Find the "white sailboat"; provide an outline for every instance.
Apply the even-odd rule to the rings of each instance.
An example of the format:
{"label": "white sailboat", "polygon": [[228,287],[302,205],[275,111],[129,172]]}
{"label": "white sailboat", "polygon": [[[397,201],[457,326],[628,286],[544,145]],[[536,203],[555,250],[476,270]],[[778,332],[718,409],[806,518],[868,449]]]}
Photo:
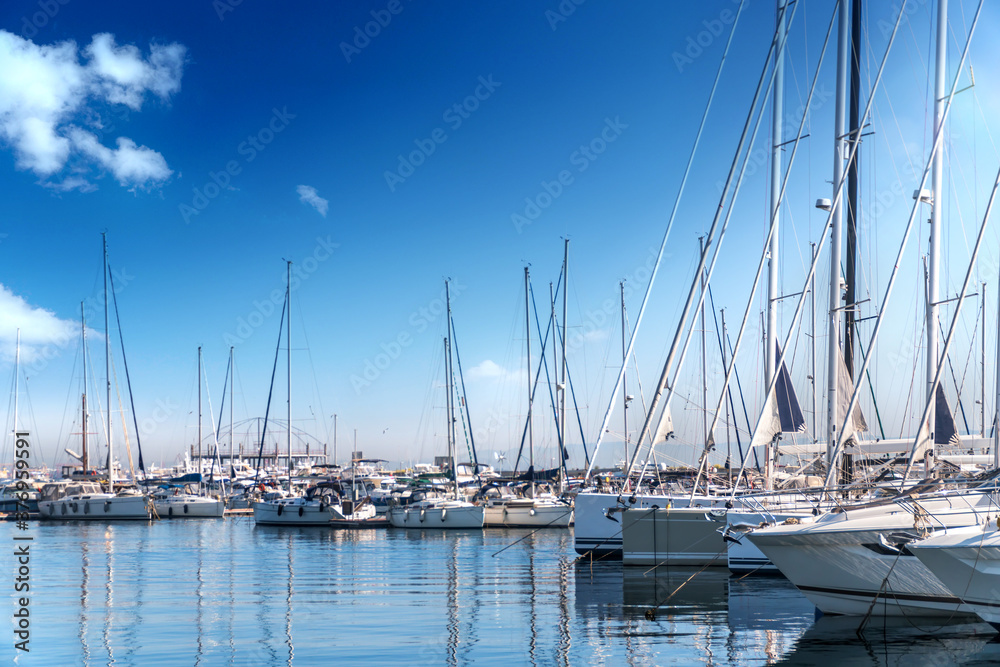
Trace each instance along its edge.
{"label": "white sailboat", "polygon": [[[452,491],[443,495],[433,495],[429,490],[421,500],[404,505],[391,504],[387,512],[387,519],[392,527],[415,529],[481,529],[484,525],[484,507],[463,500],[459,492],[455,451],[455,428],[454,405],[451,368],[451,354],[450,337],[444,339],[447,400],[447,429],[448,453],[451,463]],[[448,331],[451,332],[450,287],[446,280],[446,296]]]}
{"label": "white sailboat", "polygon": [[[111,339],[109,321],[108,265],[106,235],[102,233],[103,257],[107,392],[107,431],[108,447],[107,470],[107,488],[103,491],[98,483],[63,480],[44,485],[40,491],[39,510],[40,518],[67,520],[101,520],[114,519],[147,520],[151,518],[151,503],[148,497],[136,490],[124,488],[116,493],[114,487],[115,482],[111,398]],[[86,409],[84,400],[83,437],[86,438]],[[86,378],[86,350],[84,349],[84,373]],[[85,321],[83,325],[85,341]],[[86,468],[86,456],[83,464]]]}
{"label": "white sailboat", "polygon": [[[528,397],[527,428],[529,444],[529,479],[524,491],[517,495],[508,487],[499,487],[492,485],[483,491],[484,523],[485,527],[497,527],[566,528],[573,524],[573,507],[571,503],[551,493],[539,493],[537,482],[534,478],[532,411],[533,386],[531,376],[530,328],[531,322],[529,311],[529,267],[524,268],[525,282],[525,308],[526,322]],[[563,401],[561,413],[565,410],[565,370],[561,394]],[[565,419],[556,427],[564,434]],[[564,448],[564,436],[560,436],[559,448]],[[565,275],[567,261],[564,259],[563,271]],[[568,239],[565,252],[568,258]],[[565,298],[566,290],[564,283],[563,292]],[[561,476],[566,471],[562,467]],[[565,344],[565,332],[562,338]]]}
{"label": "white sailboat", "polygon": [[[186,487],[164,485],[151,494],[153,505],[156,515],[160,518],[220,518],[224,516],[226,503],[221,499],[188,492]],[[201,393],[202,371],[202,348],[198,347],[198,376],[199,380],[198,403],[198,436],[199,448],[202,441],[202,410]]]}
{"label": "white sailboat", "polygon": [[[287,497],[279,497],[257,501],[252,504],[254,520],[257,525],[319,526],[329,526],[331,515],[329,504],[322,498],[307,492],[305,496]],[[289,492],[293,489],[292,477],[293,471],[291,451],[291,380],[290,293],[291,261],[287,265],[286,299],[285,310],[287,330],[286,336],[287,350],[287,387],[288,391],[287,412],[288,433],[287,437],[288,485]]]}

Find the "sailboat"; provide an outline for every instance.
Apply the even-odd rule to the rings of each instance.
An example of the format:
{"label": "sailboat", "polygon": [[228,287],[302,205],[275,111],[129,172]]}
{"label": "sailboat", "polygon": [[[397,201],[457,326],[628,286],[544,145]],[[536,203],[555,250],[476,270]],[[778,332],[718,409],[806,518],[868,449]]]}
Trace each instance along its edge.
{"label": "sailboat", "polygon": [[[155,512],[159,518],[220,518],[224,516],[225,502],[220,499],[188,492],[186,486],[167,483],[159,486],[151,495]],[[198,404],[198,436],[199,448],[202,441],[202,405],[201,401],[202,363],[202,348],[198,347],[198,373],[199,381]],[[200,486],[201,472],[198,472]]]}
{"label": "sailboat", "polygon": [[[11,468],[16,471],[13,480],[0,486],[0,513],[28,512],[33,513],[38,512],[38,504],[40,483],[31,478],[29,471],[21,466],[27,463],[27,459],[17,458],[16,454]],[[14,395],[13,426],[11,432],[13,439],[12,452],[16,452],[25,445],[19,445],[28,434],[20,432],[18,428],[18,398],[20,363],[20,327],[16,333],[15,361],[14,376]]]}
{"label": "sailboat", "polygon": [[[108,449],[106,490],[96,481],[62,480],[43,485],[38,505],[41,518],[65,520],[103,520],[114,519],[147,520],[151,518],[151,503],[148,497],[132,488],[122,487],[116,492],[115,487],[113,434],[112,423],[111,337],[109,319],[109,300],[108,281],[109,273],[106,234],[102,234],[103,257],[107,392],[107,429]],[[83,438],[86,439],[86,400],[83,404]],[[84,320],[83,326],[85,342],[86,325]],[[83,459],[85,469],[87,464],[85,455]],[[84,364],[86,375],[86,358]]]}
{"label": "sailboat", "polygon": [[[489,527],[500,527],[567,528],[573,523],[573,508],[571,503],[549,492],[540,493],[538,488],[539,474],[535,472],[532,418],[533,384],[531,379],[530,292],[529,266],[524,268],[525,288],[525,306],[526,323],[528,395],[527,429],[529,444],[529,471],[520,478],[527,483],[521,493],[516,494],[508,487],[489,484],[481,493],[485,513],[484,526]],[[568,241],[567,239],[563,270],[564,276],[568,255]],[[561,480],[566,471],[562,465],[558,472]],[[565,398],[565,372],[561,395]],[[564,448],[564,436],[560,436],[559,447]],[[565,423],[556,426],[564,433]],[[563,290],[564,300],[567,292],[564,281]],[[565,343],[565,331],[562,338]],[[563,352],[565,358],[565,344]]]}
{"label": "sailboat", "polygon": [[[481,529],[484,525],[484,508],[462,499],[459,490],[456,461],[454,399],[451,368],[451,337],[445,337],[444,342],[447,401],[447,439],[452,489],[450,493],[432,489],[419,490],[420,499],[403,505],[390,498],[390,506],[387,512],[387,518],[391,526],[399,528],[420,529]],[[448,331],[452,333],[449,281],[445,282]]]}

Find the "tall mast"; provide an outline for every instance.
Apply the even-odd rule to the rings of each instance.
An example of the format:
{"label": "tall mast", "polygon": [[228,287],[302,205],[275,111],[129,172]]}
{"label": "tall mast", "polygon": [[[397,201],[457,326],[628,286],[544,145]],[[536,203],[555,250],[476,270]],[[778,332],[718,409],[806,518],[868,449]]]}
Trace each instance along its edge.
{"label": "tall mast", "polygon": [[20,328],[17,328],[16,333],[15,366],[15,377],[13,423],[13,437],[16,444],[18,429],[18,405],[19,383],[19,368],[20,346]]}
{"label": "tall mast", "polygon": [[563,286],[562,342],[562,379],[560,388],[560,460],[562,464],[562,470],[560,474],[560,493],[563,489],[566,473],[566,462],[565,458],[566,452],[566,394],[568,386],[566,353],[567,347],[567,335],[568,291],[568,255],[569,239],[567,238],[564,243]]}
{"label": "tall mast", "polygon": [[198,456],[198,471],[200,475],[203,469],[202,452],[202,385],[202,347],[198,346],[198,419],[197,432],[198,444],[197,448]]}
{"label": "tall mast", "polygon": [[[849,375],[853,378],[853,369],[855,326],[857,239],[858,186],[858,151],[855,150],[853,158],[848,166],[847,199],[847,227],[846,276],[844,350],[845,365]],[[853,0],[851,16],[850,92],[849,129],[853,136],[860,136],[859,120],[860,82],[861,0]]]}
{"label": "tall mast", "polygon": [[[783,42],[775,55],[774,85],[772,107],[772,146],[770,175],[771,225],[768,268],[767,305],[767,320],[765,328],[765,386],[769,386],[777,371],[777,322],[780,237],[779,230],[779,219],[781,191],[783,118],[784,82],[784,47]],[[770,489],[773,460],[770,444],[765,447],[765,483]],[[777,0],[778,34],[785,34],[785,0]],[[704,397],[705,442],[708,442],[707,411],[707,390]],[[703,367],[705,366],[704,341],[704,304],[702,308],[703,350]]]}
{"label": "tall mast", "polygon": [[445,363],[447,398],[446,404],[447,414],[447,434],[454,486],[455,499],[458,500],[457,460],[457,449],[455,438],[454,400],[452,381],[452,362],[451,349],[452,321],[450,303],[450,287],[447,279],[445,283],[446,291],[446,298],[447,336],[445,340]]}
{"label": "tall mast", "polygon": [[[701,351],[702,373],[703,386],[702,389],[702,405],[703,427],[704,442],[708,442],[708,417],[707,394],[707,358],[705,304],[706,300],[703,298],[701,301],[700,316],[701,322]],[[706,278],[708,273],[703,271],[701,283],[702,294],[706,291],[707,287]],[[704,239],[700,237],[699,241],[700,253],[703,252],[703,245]]]}
{"label": "tall mast", "polygon": [[981,365],[980,408],[981,437],[985,438],[986,431],[985,424],[985,388],[986,368],[985,364],[986,356],[986,317],[985,313],[986,301],[986,282],[982,281],[982,293],[980,298],[981,306]]}
{"label": "tall mast", "polygon": [[[840,331],[841,283],[840,265],[843,230],[843,205],[838,205],[831,215],[832,228],[831,232],[828,337],[827,395],[828,399],[827,414],[827,465],[829,470],[835,470],[837,466],[835,456],[838,422],[837,407],[838,399],[837,382],[840,361],[838,340]],[[847,0],[839,0],[837,65],[836,84],[834,140],[833,188],[835,195],[840,191],[844,176],[845,160],[850,151],[846,135],[847,129],[846,112],[847,80],[849,49],[849,17]],[[836,479],[835,473],[829,478]]]}
{"label": "tall mast", "polygon": [[[935,152],[932,167],[932,206],[930,230],[927,294],[926,325],[927,340],[926,353],[927,393],[929,401],[934,401],[933,383],[938,367],[938,305],[940,289],[939,282],[944,197],[943,186],[943,149]],[[947,31],[948,0],[939,0],[936,31],[936,43],[934,101],[934,137],[941,133],[945,107],[945,94]],[[932,444],[935,430],[935,411],[931,409],[928,420],[928,430]]]}
{"label": "tall mast", "polygon": [[[532,403],[531,399],[532,391],[531,371],[530,330],[529,299],[529,267],[525,266],[524,271],[525,293],[526,335],[527,365],[527,386],[528,406],[527,411],[529,446],[529,466],[533,466],[533,439],[532,416]],[[530,488],[533,488],[533,482]]]}
{"label": "tall mast", "polygon": [[107,429],[108,451],[107,465],[108,475],[108,491],[113,493],[114,472],[113,467],[113,449],[111,387],[110,364],[111,349],[110,338],[108,291],[108,260],[107,253],[106,232],[102,232],[103,253],[104,305],[106,350],[106,389],[107,411]]}
{"label": "tall mast", "polygon": [[287,333],[286,337],[287,347],[287,388],[288,392],[287,407],[287,457],[289,488],[289,492],[292,493],[292,465],[291,442],[291,431],[292,427],[291,416],[291,350],[290,313],[291,308],[290,285],[290,279],[291,261],[287,261],[287,283],[286,288],[288,296],[287,300],[288,302],[286,326]]}
{"label": "tall mast", "polygon": [[[623,461],[628,461],[628,451],[629,441],[627,412],[629,400],[628,399],[625,377],[622,378],[623,403],[624,448],[625,454]],[[620,281],[621,305],[622,339],[622,361],[623,367],[627,364],[626,349],[626,338],[627,334],[626,327],[625,300],[624,280]]]}
{"label": "tall mast", "polygon": [[[811,305],[811,373],[812,429],[814,442],[818,442],[820,434],[817,407],[817,337],[816,306],[816,277],[814,272],[810,287]],[[817,251],[815,243],[812,243],[812,256],[814,264]]]}
{"label": "tall mast", "polygon": [[995,365],[996,379],[996,390],[993,421],[994,419],[993,430],[993,454],[994,458],[993,463],[994,469],[1000,468],[1000,279],[998,279],[998,319],[996,349],[997,353]]}
{"label": "tall mast", "polygon": [[81,302],[81,325],[83,357],[83,385],[84,389],[82,394],[82,469],[84,474],[87,473],[89,456],[87,438],[88,433],[87,416],[87,401],[86,397],[88,388],[87,379],[87,363],[86,330],[86,324],[84,302]]}
{"label": "tall mast", "polygon": [[229,445],[230,445],[230,464],[231,472],[233,469],[233,458],[234,454],[233,441],[234,428],[233,409],[233,387],[235,380],[234,353],[234,347],[231,345],[230,352],[230,410]]}
{"label": "tall mast", "polygon": [[559,359],[558,354],[555,352],[556,344],[555,340],[558,334],[558,321],[556,317],[556,305],[554,293],[554,284],[550,281],[549,285],[550,291],[550,318],[553,335],[552,356],[552,380],[555,384],[556,388],[556,397],[553,406],[556,422],[558,444],[560,448],[563,446],[563,440],[562,423],[559,418],[560,410],[558,403],[559,381],[559,371],[558,367]]}
{"label": "tall mast", "polygon": [[[770,384],[776,370],[776,355],[778,291],[779,225],[780,196],[781,192],[783,112],[784,84],[784,51],[782,47],[776,54],[772,108],[772,143],[770,176],[771,216],[770,225],[772,229],[769,249],[767,299],[767,318],[765,328],[765,386]],[[785,0],[777,0],[778,34],[783,34],[785,27]]]}

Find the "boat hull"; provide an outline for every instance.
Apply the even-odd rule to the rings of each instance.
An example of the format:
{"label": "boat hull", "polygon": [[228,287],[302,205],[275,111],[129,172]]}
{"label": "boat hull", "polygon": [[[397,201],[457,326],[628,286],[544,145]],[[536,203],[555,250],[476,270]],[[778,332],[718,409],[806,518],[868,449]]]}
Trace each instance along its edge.
{"label": "boat hull", "polygon": [[661,509],[629,509],[622,513],[623,565],[636,565],[716,566],[727,567],[726,546],[719,528],[724,528],[725,510],[710,510],[703,508],[688,507]]}
{"label": "boat hull", "polygon": [[974,613],[907,549],[895,549],[886,541],[895,533],[928,531],[932,526],[920,523],[921,516],[933,516],[935,529],[954,528],[978,523],[977,513],[969,507],[954,507],[949,499],[920,500],[920,505],[860,509],[825,516],[814,523],[807,522],[800,525],[780,525],[754,531],[747,536],[811,602],[826,614],[908,616],[943,616]]}
{"label": "boat hull", "polygon": [[166,500],[154,500],[153,505],[158,517],[162,519],[207,518],[220,518],[224,516],[225,504],[220,500],[196,496],[184,497],[175,496]]}
{"label": "boat hull", "polygon": [[507,502],[484,506],[484,525],[488,527],[567,528],[572,525],[574,512],[572,506],[564,503],[537,503],[518,501]]}
{"label": "boat hull", "polygon": [[[622,535],[621,512],[628,508],[675,507],[681,508],[689,506],[689,496],[645,495],[630,496],[609,493],[583,492],[577,495],[574,502],[574,548],[578,554],[595,558],[618,559],[622,558]],[[724,505],[726,498],[713,499],[698,498],[695,503],[709,508]]]}
{"label": "boat hull", "polygon": [[391,526],[399,528],[414,529],[481,529],[484,525],[484,507],[462,503],[458,505],[446,505],[391,507],[387,513],[387,518]]}
{"label": "boat hull", "polygon": [[332,515],[328,506],[322,506],[318,503],[308,503],[298,504],[271,502],[253,502],[253,510],[255,523],[259,525],[312,526],[329,526]]}
{"label": "boat hull", "polygon": [[143,496],[116,496],[108,494],[83,496],[71,496],[49,501],[39,501],[39,517],[43,519],[60,520],[89,520],[93,521],[112,520],[151,520],[149,501]]}
{"label": "boat hull", "polygon": [[950,591],[983,620],[1000,629],[1000,541],[1000,533],[976,527],[971,535],[942,535],[911,545],[911,550],[928,569],[947,586]]}

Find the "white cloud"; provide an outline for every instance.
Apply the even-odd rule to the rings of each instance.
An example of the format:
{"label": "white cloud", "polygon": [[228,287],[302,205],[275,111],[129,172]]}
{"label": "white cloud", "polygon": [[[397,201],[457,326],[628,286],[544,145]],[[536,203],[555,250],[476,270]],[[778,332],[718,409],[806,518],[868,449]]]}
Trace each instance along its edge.
{"label": "white cloud", "polygon": [[492,360],[487,359],[468,370],[468,377],[472,380],[482,379],[489,380],[502,380],[506,381],[515,380],[523,380],[526,378],[524,369],[510,370],[504,368]]}
{"label": "white cloud", "polygon": [[[92,133],[80,128],[80,123],[99,130],[104,127],[97,106],[106,104],[123,105],[137,112],[149,94],[165,100],[179,90],[186,48],[181,44],[151,45],[147,59],[134,45],[116,46],[113,34],[96,34],[80,54],[75,42],[68,41],[53,45],[39,45],[0,29],[0,140],[13,149],[19,168],[31,171],[43,179],[43,183],[58,190],[94,189],[87,172],[94,165],[111,172],[120,184],[130,187],[145,187],[164,182],[172,173],[161,153],[125,137],[116,137],[117,148],[108,148]],[[72,175],[63,173],[71,163]]]}
{"label": "white cloud", "polygon": [[72,342],[79,333],[79,326],[73,321],[60,319],[50,311],[30,305],[21,297],[16,295],[7,287],[0,283],[0,358],[10,361],[15,357],[17,330],[21,332],[21,359],[23,363],[31,363],[45,354],[47,348],[62,347]]}
{"label": "white cloud", "polygon": [[299,185],[296,189],[301,202],[311,205],[319,212],[321,216],[326,217],[329,202],[318,195],[317,191],[314,187],[306,185]]}

